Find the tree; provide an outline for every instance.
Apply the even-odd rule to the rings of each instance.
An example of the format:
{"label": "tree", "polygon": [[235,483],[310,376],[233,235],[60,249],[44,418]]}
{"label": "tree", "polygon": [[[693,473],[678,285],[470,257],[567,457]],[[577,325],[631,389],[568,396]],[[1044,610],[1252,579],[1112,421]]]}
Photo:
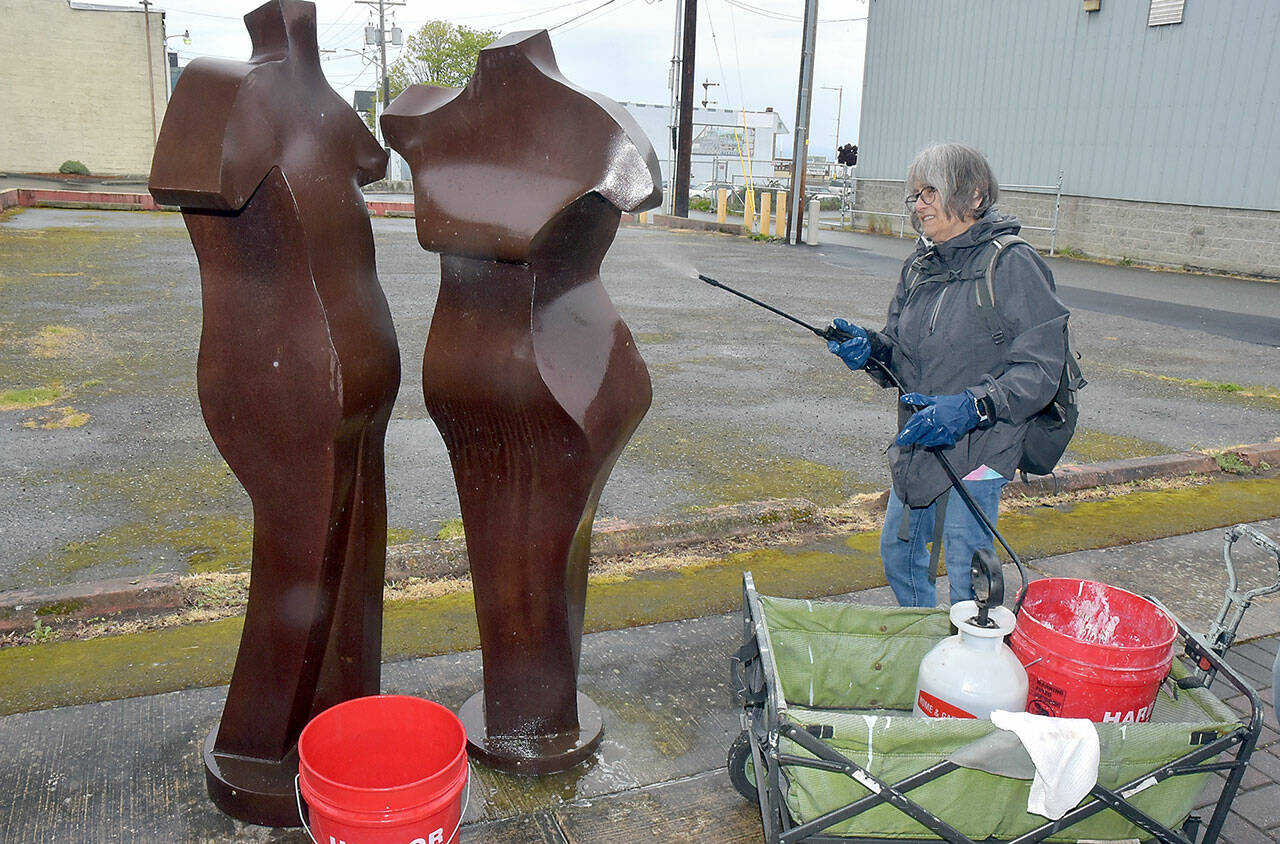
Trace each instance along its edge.
{"label": "tree", "polygon": [[[461,87],[467,84],[475,69],[480,51],[499,37],[499,32],[492,30],[477,30],[440,20],[431,20],[407,39],[401,57],[390,66],[387,73],[391,100],[414,83],[451,87]],[[380,88],[375,95],[379,101],[378,110],[382,109],[381,97],[382,93]],[[372,127],[372,112],[366,115]]]}
{"label": "tree", "polygon": [[480,51],[500,36],[497,31],[472,29],[445,21],[432,20],[408,38],[402,55],[388,70],[392,99],[410,85],[419,83],[439,86],[460,87],[466,84],[474,72]]}

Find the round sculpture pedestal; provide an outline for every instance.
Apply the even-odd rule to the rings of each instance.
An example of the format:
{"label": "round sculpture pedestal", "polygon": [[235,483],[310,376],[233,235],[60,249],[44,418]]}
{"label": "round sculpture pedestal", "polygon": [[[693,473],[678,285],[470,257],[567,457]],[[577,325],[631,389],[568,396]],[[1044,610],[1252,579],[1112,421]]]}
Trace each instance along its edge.
{"label": "round sculpture pedestal", "polygon": [[471,758],[490,768],[509,773],[524,775],[544,775],[567,770],[591,755],[599,745],[603,732],[603,720],[599,709],[592,700],[581,692],[577,692],[577,702],[579,729],[577,735],[567,734],[545,737],[496,738],[486,735],[483,692],[478,692],[465,702],[459,712],[459,717],[465,726],[468,738],[468,752]]}
{"label": "round sculpture pedestal", "polygon": [[301,825],[295,790],[295,779],[298,769],[298,760],[296,747],[283,759],[276,762],[221,753],[213,749],[217,733],[216,727],[205,740],[202,754],[205,768],[208,793],[216,806],[225,813],[243,822],[272,827],[297,827]]}

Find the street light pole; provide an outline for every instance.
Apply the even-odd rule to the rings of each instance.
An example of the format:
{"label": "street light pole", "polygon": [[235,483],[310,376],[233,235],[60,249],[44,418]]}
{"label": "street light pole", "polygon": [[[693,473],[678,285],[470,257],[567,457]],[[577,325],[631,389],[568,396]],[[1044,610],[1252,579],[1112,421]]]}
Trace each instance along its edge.
{"label": "street light pole", "polygon": [[173,91],[174,80],[173,69],[177,67],[177,50],[173,51],[173,59],[170,63],[170,52],[167,46],[167,41],[173,38],[182,37],[184,44],[190,45],[191,39],[189,28],[180,34],[168,35],[164,35],[164,51],[166,64],[164,71],[166,78],[166,102],[171,99]]}
{"label": "street light pole", "polygon": [[841,142],[840,129],[842,110],[842,106],[843,86],[821,86],[827,90],[834,90],[838,92],[838,100],[836,124],[836,134],[834,147],[838,154],[839,147]]}

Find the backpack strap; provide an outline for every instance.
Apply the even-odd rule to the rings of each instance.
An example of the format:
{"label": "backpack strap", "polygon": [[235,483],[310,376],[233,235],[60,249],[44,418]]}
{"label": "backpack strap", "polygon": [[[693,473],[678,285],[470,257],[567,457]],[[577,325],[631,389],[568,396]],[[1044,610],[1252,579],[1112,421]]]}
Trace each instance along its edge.
{"label": "backpack strap", "polygon": [[1005,250],[1013,245],[1028,243],[1018,235],[1006,234],[998,236],[991,241],[993,248],[989,262],[984,276],[975,287],[979,314],[995,345],[999,347],[1006,343],[1007,337],[1003,322],[996,307],[993,278],[997,262]]}

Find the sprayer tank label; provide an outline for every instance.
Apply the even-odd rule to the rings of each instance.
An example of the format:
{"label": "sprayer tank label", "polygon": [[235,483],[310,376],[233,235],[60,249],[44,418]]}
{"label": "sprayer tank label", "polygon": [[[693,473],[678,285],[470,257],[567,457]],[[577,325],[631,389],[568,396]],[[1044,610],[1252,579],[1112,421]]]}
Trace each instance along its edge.
{"label": "sprayer tank label", "polygon": [[972,719],[976,716],[921,689],[918,693],[917,704],[922,712],[928,717],[937,718],[965,718]]}

